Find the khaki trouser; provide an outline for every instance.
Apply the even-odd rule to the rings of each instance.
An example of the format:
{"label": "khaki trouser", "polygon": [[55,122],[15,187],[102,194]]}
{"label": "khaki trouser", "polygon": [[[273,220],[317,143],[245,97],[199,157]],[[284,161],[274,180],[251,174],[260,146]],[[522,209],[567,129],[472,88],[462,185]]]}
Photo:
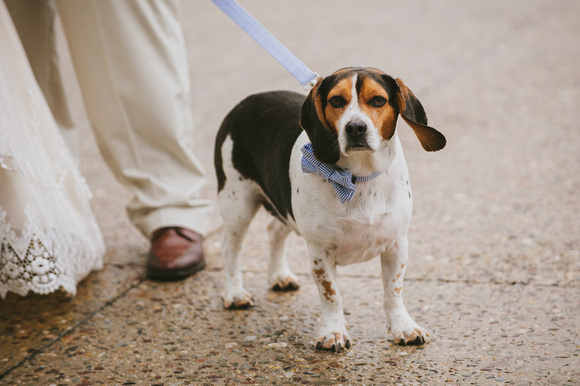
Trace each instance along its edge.
{"label": "khaki trouser", "polygon": [[204,170],[192,152],[193,142],[192,119],[190,109],[190,84],[185,46],[179,18],[180,9],[178,0],[57,0],[55,5],[49,0],[7,0],[10,11],[40,86],[66,139],[73,125],[68,104],[64,95],[53,21],[57,12],[60,15],[87,113],[103,158],[117,179],[134,194],[127,207],[130,220],[148,238],[157,228],[168,226],[182,226],[206,235],[210,213],[210,201],[197,198],[204,183]]}

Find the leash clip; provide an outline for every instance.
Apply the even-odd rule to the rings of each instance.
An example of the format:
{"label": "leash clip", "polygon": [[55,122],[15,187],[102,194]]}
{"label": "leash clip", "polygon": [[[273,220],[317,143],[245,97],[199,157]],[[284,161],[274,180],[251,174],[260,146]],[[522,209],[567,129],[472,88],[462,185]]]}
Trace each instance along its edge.
{"label": "leash clip", "polygon": [[320,76],[318,73],[314,72],[313,72],[312,76],[314,77],[307,82],[307,83],[302,85],[305,90],[306,91],[308,92],[309,91],[315,86]]}

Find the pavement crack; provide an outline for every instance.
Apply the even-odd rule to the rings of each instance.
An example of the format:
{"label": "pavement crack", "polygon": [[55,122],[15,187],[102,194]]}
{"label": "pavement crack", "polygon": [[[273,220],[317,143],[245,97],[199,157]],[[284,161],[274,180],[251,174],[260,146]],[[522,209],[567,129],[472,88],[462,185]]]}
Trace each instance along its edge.
{"label": "pavement crack", "polygon": [[467,279],[457,279],[437,278],[433,279],[419,278],[405,278],[405,281],[426,282],[437,282],[457,284],[487,285],[490,284],[495,285],[510,286],[514,286],[518,285],[523,286],[548,287],[565,287],[570,286],[570,283],[552,283],[554,282],[547,283],[537,282],[533,280],[524,281],[512,280],[489,280]]}
{"label": "pavement crack", "polygon": [[38,349],[33,349],[30,355],[27,356],[19,362],[7,370],[0,374],[0,381],[7,376],[13,371],[23,366],[27,362],[32,360],[39,354],[43,352],[61,340],[66,336],[72,333],[85,324],[96,315],[112,305],[122,298],[131,290],[141,285],[147,279],[143,278],[138,280],[112,299],[108,301],[91,313],[80,320],[71,327],[62,332],[54,339]]}
{"label": "pavement crack", "polygon": [[[442,278],[440,277],[431,279],[422,277],[406,277],[404,282],[428,282],[432,283],[435,282],[455,284],[488,285],[486,284],[509,286],[514,286],[518,285],[525,286],[548,287],[564,287],[573,286],[569,283],[552,283],[554,282],[547,283],[537,282],[533,280],[524,281],[514,280],[489,280],[467,279],[462,279]],[[381,276],[356,274],[341,274],[340,277],[358,279],[372,279],[381,280]],[[296,273],[297,276],[308,278],[312,276],[308,273],[301,272],[303,273]],[[253,270],[245,270],[245,272],[259,273],[263,271]]]}

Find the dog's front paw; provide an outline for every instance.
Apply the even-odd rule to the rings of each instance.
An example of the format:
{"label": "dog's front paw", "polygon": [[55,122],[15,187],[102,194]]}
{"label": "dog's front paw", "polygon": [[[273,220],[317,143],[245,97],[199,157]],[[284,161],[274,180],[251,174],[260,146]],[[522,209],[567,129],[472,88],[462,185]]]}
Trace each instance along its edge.
{"label": "dog's front paw", "polygon": [[222,296],[224,308],[229,309],[240,309],[249,308],[255,305],[252,297],[249,293],[244,290],[233,293],[229,293],[226,291]]}
{"label": "dog's front paw", "polygon": [[386,310],[387,320],[387,326],[392,335],[395,344],[404,345],[421,345],[427,342],[429,336],[429,332],[420,326],[413,320],[404,307]]}
{"label": "dog's front paw", "polygon": [[290,275],[275,277],[270,280],[270,288],[274,291],[295,291],[299,289],[300,285],[298,280],[296,276],[292,274],[288,274]]}
{"label": "dog's front paw", "polygon": [[413,320],[412,322],[405,325],[395,326],[391,325],[391,331],[393,335],[394,343],[400,345],[421,345],[427,342],[429,336],[430,336],[429,332],[417,324]]}
{"label": "dog's front paw", "polygon": [[344,349],[349,349],[351,346],[351,341],[346,327],[340,331],[329,331],[321,328],[317,336],[315,344],[316,349],[331,350],[336,352],[340,352]]}

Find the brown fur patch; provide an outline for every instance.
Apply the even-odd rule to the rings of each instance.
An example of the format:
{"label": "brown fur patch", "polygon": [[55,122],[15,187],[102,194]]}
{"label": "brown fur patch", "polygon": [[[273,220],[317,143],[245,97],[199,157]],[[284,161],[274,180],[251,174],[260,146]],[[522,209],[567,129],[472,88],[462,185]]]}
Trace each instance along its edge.
{"label": "brown fur patch", "polygon": [[327,101],[330,101],[333,97],[340,97],[344,99],[345,103],[342,107],[338,108],[333,107],[329,102],[327,102],[324,112],[324,116],[329,128],[337,132],[337,123],[344,111],[347,105],[351,102],[352,96],[352,78],[345,78],[338,81],[336,85],[331,89],[327,97]]}
{"label": "brown fur patch", "polygon": [[332,288],[332,283],[326,280],[321,282],[321,285],[325,288],[325,292],[323,294],[327,300],[331,300],[331,296],[335,295],[336,293]]}
{"label": "brown fur patch", "polygon": [[[332,284],[330,281],[324,280],[321,283],[325,290],[323,294],[327,300],[332,301],[331,296],[335,295],[336,294],[335,290],[332,289]],[[316,276],[319,280],[320,279],[326,274],[325,270],[321,268],[322,269],[314,269],[313,272]]]}
{"label": "brown fur patch", "polygon": [[[389,101],[389,96],[385,89],[381,85],[371,78],[362,78],[362,86],[359,93],[359,104],[362,110],[372,121],[374,126],[378,128],[382,138],[388,140],[394,135],[397,118],[397,112],[393,106],[392,101]],[[384,98],[388,101],[386,104],[380,107],[375,107],[370,104],[373,98],[378,96]]]}
{"label": "brown fur patch", "polygon": [[313,90],[313,94],[316,95],[315,98],[314,104],[316,113],[319,119],[325,128],[329,128],[329,126],[325,118],[325,115],[323,111],[322,104],[322,99],[321,95],[315,92],[317,90]]}

